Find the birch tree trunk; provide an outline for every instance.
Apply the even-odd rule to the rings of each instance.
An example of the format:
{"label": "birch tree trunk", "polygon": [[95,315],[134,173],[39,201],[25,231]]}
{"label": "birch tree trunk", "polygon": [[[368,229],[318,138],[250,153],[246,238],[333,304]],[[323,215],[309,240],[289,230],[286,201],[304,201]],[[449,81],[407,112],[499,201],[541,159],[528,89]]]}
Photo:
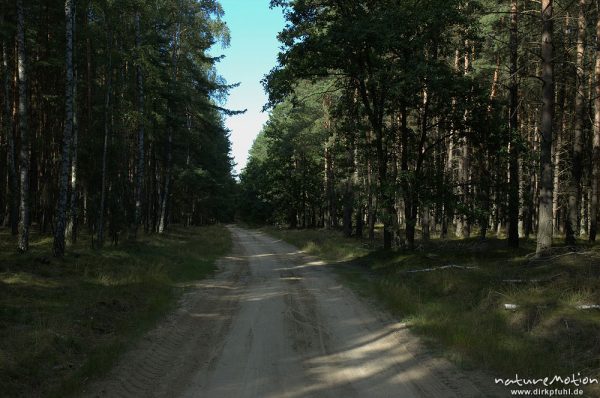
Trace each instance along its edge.
{"label": "birch tree trunk", "polygon": [[552,172],[552,141],[554,106],[554,92],[553,37],[553,0],[542,0],[541,4],[542,20],[542,79],[543,83],[542,94],[542,109],[540,155],[539,207],[538,212],[538,229],[536,255],[540,256],[552,246],[553,229],[552,216],[553,183]]}
{"label": "birch tree trunk", "polygon": [[25,42],[25,29],[23,3],[22,0],[17,0],[17,36],[18,80],[19,102],[18,106],[19,122],[19,127],[21,139],[21,146],[19,155],[20,169],[20,210],[19,231],[18,248],[20,252],[27,252],[29,245],[30,209],[29,196],[30,145],[28,130],[28,97],[27,64]]}
{"label": "birch tree trunk", "polygon": [[56,214],[56,223],[54,237],[53,252],[55,257],[63,257],[65,249],[65,234],[67,215],[67,201],[69,185],[69,176],[72,134],[73,132],[73,105],[74,101],[73,94],[74,81],[73,70],[73,39],[74,17],[73,0],[65,0],[66,38],[66,69],[65,92],[65,121],[62,150],[62,157],[58,185],[59,183],[59,190]]}

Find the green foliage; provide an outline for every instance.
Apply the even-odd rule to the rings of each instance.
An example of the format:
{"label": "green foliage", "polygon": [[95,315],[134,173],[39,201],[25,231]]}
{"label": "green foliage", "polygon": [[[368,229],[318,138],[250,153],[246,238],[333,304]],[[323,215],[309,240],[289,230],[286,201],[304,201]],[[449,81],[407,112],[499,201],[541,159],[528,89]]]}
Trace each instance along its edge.
{"label": "green foliage", "polygon": [[[76,171],[77,176],[78,220],[85,220],[90,231],[99,231],[102,192],[104,135],[107,131],[104,226],[115,240],[133,227],[136,204],[136,177],[140,171],[138,143],[139,131],[144,130],[140,222],[146,231],[157,230],[165,187],[169,188],[169,195],[164,198],[168,223],[201,224],[232,220],[235,209],[235,181],[232,175],[229,135],[224,125],[224,117],[232,112],[222,108],[230,87],[216,72],[217,59],[209,55],[209,50],[215,43],[228,44],[229,32],[224,20],[222,7],[217,0],[160,0],[142,1],[87,0],[76,2],[74,49],[77,94],[75,100],[78,139]],[[32,137],[32,187],[32,222],[48,233],[53,227],[57,197],[58,165],[57,147],[62,141],[64,110],[65,43],[64,2],[24,1],[31,108],[28,118]],[[16,4],[7,2],[2,8],[1,44],[7,48],[13,48],[16,27],[5,20],[14,20]],[[9,87],[10,96],[1,100],[12,108],[13,88]],[[14,51],[8,51],[8,65],[16,65]],[[2,116],[2,126],[17,122]],[[0,193],[0,204],[4,207],[6,195],[3,189]],[[137,38],[135,26],[139,14],[140,32]],[[6,168],[1,167],[0,174],[6,179]],[[6,165],[6,152],[3,148],[1,156]],[[141,74],[141,87],[138,78],[138,67]],[[8,72],[14,74],[16,69],[12,66]],[[6,142],[3,129],[1,142]],[[21,133],[15,128],[15,138]]]}
{"label": "green foliage", "polygon": [[307,220],[307,209],[320,206],[323,193],[322,181],[324,165],[322,147],[329,134],[324,126],[325,116],[321,102],[322,98],[320,91],[324,85],[305,84],[297,89],[297,98],[291,99],[277,106],[273,111],[263,130],[256,139],[250,152],[249,162],[241,176],[240,195],[240,215],[245,221],[255,223],[275,222],[294,223],[297,215],[303,215],[301,224],[314,224],[314,220]]}

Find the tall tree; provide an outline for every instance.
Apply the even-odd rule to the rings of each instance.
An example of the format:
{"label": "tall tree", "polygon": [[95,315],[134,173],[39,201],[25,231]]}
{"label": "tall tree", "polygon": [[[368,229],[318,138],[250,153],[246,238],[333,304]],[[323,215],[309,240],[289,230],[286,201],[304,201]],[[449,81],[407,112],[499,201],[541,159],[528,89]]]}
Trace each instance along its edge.
{"label": "tall tree", "polygon": [[30,211],[29,195],[30,183],[29,179],[30,165],[30,144],[28,128],[28,84],[26,48],[26,38],[24,12],[23,4],[22,0],[17,0],[17,33],[18,83],[19,102],[18,106],[20,139],[21,138],[19,157],[20,169],[20,209],[19,232],[18,248],[20,252],[26,252],[29,247]]}
{"label": "tall tree", "polygon": [[597,3],[596,37],[595,66],[594,115],[592,161],[592,177],[591,216],[589,240],[595,242],[598,226],[600,195],[600,8]]}
{"label": "tall tree", "polygon": [[140,13],[138,10],[135,15],[135,41],[137,62],[136,69],[136,75],[138,107],[138,123],[137,146],[137,162],[135,188],[135,207],[133,227],[134,236],[137,235],[137,230],[140,222],[142,207],[143,188],[145,159],[144,156],[144,137],[145,133],[144,128],[144,80],[141,62],[141,42]]}
{"label": "tall tree", "polygon": [[54,235],[53,253],[57,257],[63,257],[65,249],[65,232],[67,220],[67,204],[69,184],[71,152],[71,148],[73,129],[74,86],[75,85],[73,67],[73,40],[74,18],[74,7],[73,0],[65,0],[66,40],[66,67],[65,90],[65,123],[62,150],[62,155],[58,185],[59,185],[59,191],[56,215],[56,223]]}
{"label": "tall tree", "polygon": [[104,130],[102,151],[101,182],[101,193],[99,215],[97,225],[98,246],[101,247],[104,243],[105,221],[104,223],[105,216],[108,178],[107,173],[107,169],[109,142],[109,137],[112,126],[111,102],[112,94],[112,81],[113,69],[112,65],[113,37],[112,28],[107,26],[107,43],[106,47],[108,54],[108,59],[106,69],[105,80],[104,119]]}
{"label": "tall tree", "polygon": [[[11,112],[11,80],[12,72],[8,58],[7,42],[3,36],[2,41],[3,83],[3,114],[2,118],[3,122],[3,131],[6,138],[7,146],[8,187],[9,222],[12,235],[17,235],[18,231],[18,211],[19,203],[18,199],[19,193],[15,154],[15,143],[12,126],[14,121]],[[3,14],[0,21],[0,25],[4,19]]]}
{"label": "tall tree", "polygon": [[510,75],[509,98],[509,151],[510,155],[509,164],[508,226],[508,244],[512,247],[519,247],[519,233],[518,229],[519,215],[519,148],[518,113],[518,78],[517,74],[518,68],[518,9],[517,0],[511,0],[510,35],[509,41],[510,61],[509,71]]}
{"label": "tall tree", "polygon": [[585,12],[586,0],[579,0],[579,14],[577,20],[576,69],[576,84],[573,137],[572,144],[572,156],[571,174],[568,203],[568,214],[566,218],[565,233],[565,243],[568,245],[575,245],[578,231],[580,209],[581,191],[583,144],[583,120],[584,116],[583,111],[585,100],[585,85],[584,66],[585,46],[586,24]]}
{"label": "tall tree", "polygon": [[552,142],[554,107],[554,77],[553,32],[553,0],[542,0],[541,5],[542,27],[542,42],[541,46],[542,64],[542,109],[540,151],[540,171],[539,194],[538,227],[536,255],[541,256],[552,246],[553,228],[552,207],[553,192],[552,165]]}
{"label": "tall tree", "polygon": [[[172,123],[169,123],[167,130],[167,138],[165,156],[166,157],[165,166],[164,182],[163,187],[160,208],[160,217],[158,229],[158,233],[163,233],[166,228],[167,222],[169,198],[171,186],[173,159],[173,141],[174,127]],[[171,97],[174,93],[176,88],[178,73],[179,49],[181,34],[179,21],[176,22],[172,37],[171,60],[172,75],[170,83],[171,91]],[[169,109],[174,112],[175,110],[172,103]]]}

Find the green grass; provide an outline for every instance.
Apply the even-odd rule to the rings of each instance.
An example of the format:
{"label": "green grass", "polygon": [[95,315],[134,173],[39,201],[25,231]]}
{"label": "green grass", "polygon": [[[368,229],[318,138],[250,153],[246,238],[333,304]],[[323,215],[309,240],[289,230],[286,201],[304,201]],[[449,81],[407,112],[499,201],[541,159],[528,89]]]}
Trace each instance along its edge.
{"label": "green grass", "polygon": [[[270,228],[266,230],[311,253],[328,260],[346,282],[362,294],[374,298],[397,316],[407,321],[412,329],[454,361],[465,368],[484,368],[496,377],[510,377],[517,373],[526,377],[538,377],[572,373],[600,377],[600,310],[581,311],[574,307],[579,304],[600,304],[600,250],[582,243],[585,254],[562,255],[545,261],[530,261],[535,243],[523,241],[519,250],[507,249],[505,241],[493,239],[482,241],[478,239],[456,240],[435,240],[415,251],[384,252],[380,250],[368,250],[362,241],[344,238],[336,231],[280,230]],[[406,272],[412,270],[442,266],[450,264],[478,268],[470,270],[453,268],[428,272]],[[511,283],[507,279],[540,280],[534,283]],[[516,311],[506,310],[503,304],[518,304]],[[598,395],[599,391],[588,388],[585,393]]]}
{"label": "green grass", "polygon": [[345,261],[354,259],[365,255],[370,252],[367,245],[361,244],[354,239],[349,238],[345,238],[339,234],[332,235],[331,231],[323,230],[312,230],[308,229],[300,230],[281,229],[272,227],[264,227],[265,232],[272,234],[300,248],[309,254],[317,256],[329,261]]}
{"label": "green grass", "polygon": [[63,397],[77,394],[88,381],[107,372],[119,356],[133,341],[150,328],[173,307],[188,282],[206,277],[214,271],[214,260],[229,251],[232,242],[227,229],[221,226],[186,228],[175,227],[163,235],[141,236],[137,242],[125,242],[118,246],[107,246],[101,250],[92,250],[86,240],[69,249],[64,259],[56,259],[51,256],[51,239],[46,236],[32,236],[31,251],[24,255],[16,253],[14,239],[4,230],[0,230],[0,391],[0,395],[13,397],[26,396]]}

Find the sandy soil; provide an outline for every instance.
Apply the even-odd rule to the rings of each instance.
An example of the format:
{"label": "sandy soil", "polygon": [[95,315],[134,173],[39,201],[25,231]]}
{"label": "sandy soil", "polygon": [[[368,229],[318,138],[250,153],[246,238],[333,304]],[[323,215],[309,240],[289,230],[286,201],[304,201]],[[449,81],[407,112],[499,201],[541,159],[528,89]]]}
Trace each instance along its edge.
{"label": "sandy soil", "polygon": [[477,397],[502,396],[492,385],[493,379],[475,372],[461,372],[445,360],[428,353],[402,323],[398,323],[344,287],[333,273],[317,261],[305,256],[294,247],[262,233],[231,226],[235,243],[232,255],[219,261],[220,271],[215,278],[198,283],[182,299],[179,309],[128,353],[106,379],[91,386],[88,397],[274,397],[420,397]]}

